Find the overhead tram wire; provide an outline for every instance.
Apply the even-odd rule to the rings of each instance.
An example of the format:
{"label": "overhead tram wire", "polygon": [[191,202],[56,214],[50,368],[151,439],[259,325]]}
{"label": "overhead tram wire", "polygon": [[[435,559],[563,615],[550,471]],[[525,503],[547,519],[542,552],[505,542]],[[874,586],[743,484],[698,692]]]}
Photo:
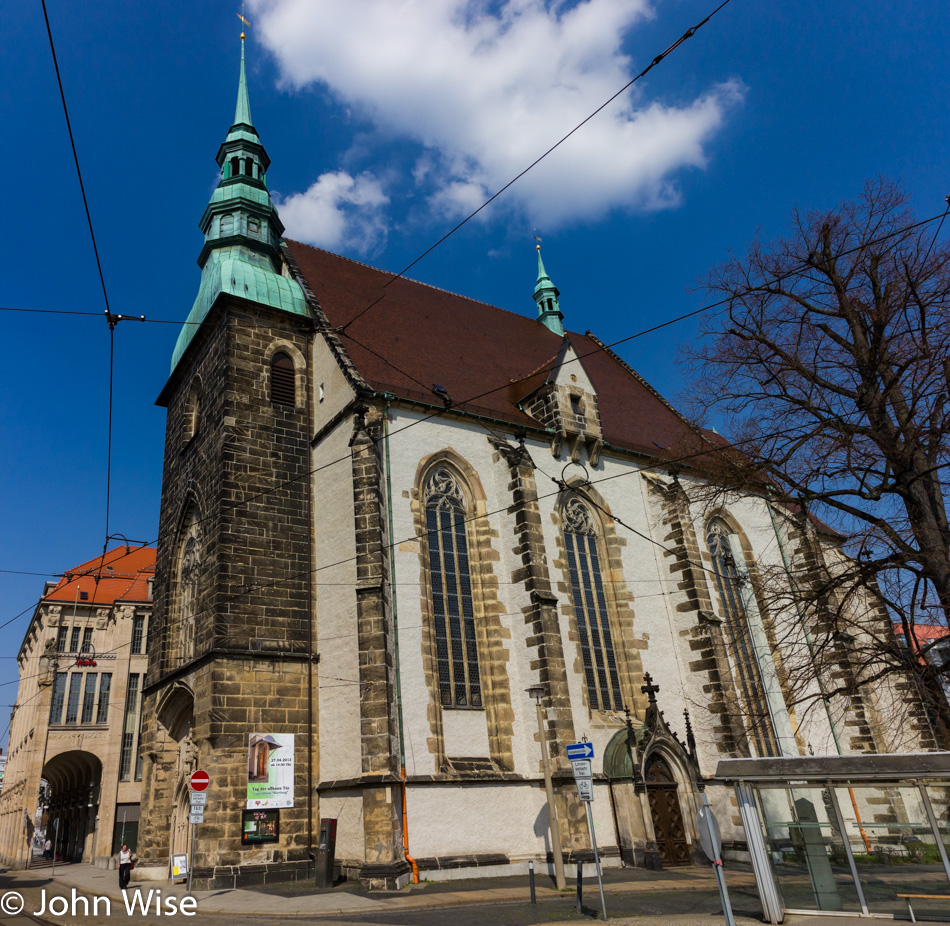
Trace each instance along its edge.
{"label": "overhead tram wire", "polygon": [[[573,358],[562,363],[562,367],[620,345],[642,337],[727,304],[732,297],[727,297],[705,305],[650,327],[578,354]],[[333,466],[350,460],[350,456],[346,455],[324,463],[302,474],[224,506],[224,510],[231,511],[250,503],[319,473]],[[550,372],[555,368],[553,363],[534,370],[517,379],[507,381],[497,386],[453,403],[448,410],[457,409],[464,414],[464,406],[499,391],[504,390],[542,372]],[[881,242],[941,219],[945,213],[940,213],[840,252],[835,257],[840,258],[856,252],[869,245]],[[439,408],[391,432],[389,437],[393,437],[443,414],[446,409]],[[807,273],[811,268],[803,261],[800,265],[775,276],[771,282],[778,282]],[[418,383],[419,381],[405,373],[380,355],[376,355],[394,369]],[[747,287],[738,295],[745,295],[757,291],[761,285]],[[697,454],[701,455],[722,448],[712,447]],[[201,518],[198,523],[208,520],[213,516],[209,514]],[[748,441],[731,442],[733,447]],[[158,540],[151,540],[148,545],[154,545]],[[662,465],[675,461],[660,461]]]}
{"label": "overhead tram wire", "polygon": [[[287,583],[327,569],[337,568],[357,561],[358,555],[348,557],[307,570],[300,570],[283,578],[257,584],[245,583],[241,591],[233,594],[224,599],[197,611],[191,616],[195,617],[215,611],[224,605],[228,605],[258,591],[280,587]],[[677,458],[661,461],[657,464],[667,467],[710,453],[722,451],[723,447],[711,444],[709,447]],[[629,469],[622,472],[595,480],[590,480],[585,484],[595,486],[640,472],[640,469]],[[492,511],[473,515],[461,521],[465,524],[510,511],[510,504]],[[672,555],[679,555],[676,551],[651,538],[644,535],[624,522],[617,520],[623,526]],[[557,490],[536,496],[538,501],[550,498],[564,491],[559,480],[549,477],[558,485]],[[424,534],[416,533],[393,543],[394,547],[406,542],[424,540]],[[687,558],[686,562],[705,573],[716,575],[705,564]],[[183,618],[178,620],[169,622],[164,626],[171,627],[182,622]],[[344,585],[353,583],[330,583],[336,585]],[[605,512],[609,517],[614,518],[609,512]],[[744,443],[748,441],[735,442]]]}
{"label": "overhead tram wire", "polygon": [[[105,507],[105,535],[102,558],[104,559],[110,536],[111,478],[112,436],[114,396],[114,330],[119,321],[126,320],[131,317],[116,314],[112,312],[86,191],[71,123],[47,8],[46,0],[41,0],[47,34],[76,172],[86,217],[105,306],[104,314],[110,331],[107,445],[106,500]],[[145,321],[144,315],[135,320]]]}
{"label": "overhead tram wire", "polygon": [[[476,209],[443,235],[385,283],[383,289],[402,277],[413,267],[452,236],[531,170],[667,57],[677,48],[704,26],[732,0],[723,0],[714,10],[651,60],[646,67],[496,192]],[[45,2],[42,0],[47,29],[75,163],[106,306],[106,313],[110,314],[108,297],[91,218],[70,123]],[[98,313],[61,310],[21,309],[0,306],[0,311],[15,311],[99,317]],[[361,310],[356,316],[339,328],[341,332],[376,305],[384,296],[380,296]],[[135,319],[155,323],[183,325],[187,324],[200,325],[201,322],[183,322],[165,319],[147,319],[143,316]]]}
{"label": "overhead tram wire", "polygon": [[[564,362],[562,366],[611,349],[619,345],[642,337],[727,304],[730,298],[724,298],[605,344],[596,347]],[[326,462],[304,473],[228,505],[225,510],[234,510],[320,472],[332,466],[350,459],[349,455]],[[881,242],[944,218],[948,213],[944,211],[836,254],[836,258],[844,257],[856,252],[867,246]],[[549,372],[554,368],[553,364],[532,371],[519,379],[507,381],[498,386],[454,403],[451,408],[460,408],[486,396],[510,387],[540,372]],[[81,314],[97,318],[99,313],[71,313],[63,310],[23,309],[11,307],[0,307],[0,311],[15,311],[42,314]],[[438,409],[390,433],[391,438],[419,424],[424,423],[444,413],[443,409]],[[774,277],[773,283],[807,273],[811,268],[804,262]],[[143,318],[146,322],[166,324],[185,324],[174,320]],[[746,287],[739,295],[755,292],[761,285]],[[719,448],[712,447],[696,455],[701,455]],[[732,442],[732,446],[738,446],[748,441]],[[199,522],[210,519],[211,515],[206,515]],[[153,540],[144,545],[151,546],[158,541]]]}
{"label": "overhead tram wire", "polygon": [[654,57],[646,67],[514,177],[510,180],[477,208],[447,232],[383,285],[383,293],[337,330],[342,334],[346,334],[346,329],[381,301],[386,295],[385,289],[402,277],[412,268],[480,213],[549,155],[636,83],[705,25],[732,0],[723,0],[720,4],[703,19],[684,33],[663,51]]}

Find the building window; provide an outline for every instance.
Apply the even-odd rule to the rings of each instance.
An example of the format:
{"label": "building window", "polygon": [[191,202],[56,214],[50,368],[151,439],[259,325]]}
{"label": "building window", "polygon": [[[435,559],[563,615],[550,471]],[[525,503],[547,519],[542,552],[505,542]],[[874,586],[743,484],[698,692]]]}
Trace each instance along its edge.
{"label": "building window", "polygon": [[712,559],[716,585],[723,612],[726,631],[731,650],[739,693],[757,756],[775,756],[779,754],[773,729],[769,719],[769,709],[755,651],[746,604],[748,577],[736,561],[742,554],[737,535],[722,521],[718,519],[710,523],[707,533],[707,543]]}
{"label": "building window", "polygon": [[82,707],[81,723],[85,724],[92,723],[95,704],[97,673],[86,673],[85,678]]}
{"label": "building window", "polygon": [[201,393],[200,382],[197,378],[190,384],[182,418],[183,426],[183,442],[187,443],[198,433],[201,421]]}
{"label": "building window", "polygon": [[220,219],[220,236],[223,237],[231,235],[233,231],[234,223],[234,218],[233,214],[223,214]]}
{"label": "building window", "polygon": [[583,400],[581,397],[575,394],[571,394],[570,399],[572,414],[577,425],[582,428],[586,428],[586,419]]}
{"label": "building window", "polygon": [[72,673],[69,679],[69,689],[65,722],[67,724],[73,724],[77,723],[79,715],[80,694],[82,681],[82,673]]}
{"label": "building window", "polygon": [[79,652],[81,628],[77,626],[72,628],[69,651],[71,653],[77,653]]}
{"label": "building window", "polygon": [[145,622],[145,615],[134,615],[133,620],[131,646],[131,653],[135,655],[142,654],[143,650]]}
{"label": "building window", "polygon": [[465,513],[465,499],[458,481],[448,469],[439,466],[428,478],[425,488],[425,503],[429,569],[439,682],[440,700],[443,707],[482,707],[482,702]]}
{"label": "building window", "polygon": [[62,718],[66,689],[67,673],[57,673],[55,679],[52,692],[49,720],[50,725],[61,724]]}
{"label": "building window", "polygon": [[177,599],[174,621],[177,626],[178,651],[177,653],[178,665],[184,664],[194,658],[195,650],[196,624],[199,596],[199,579],[201,564],[201,545],[200,526],[196,510],[192,509],[188,517],[181,542],[178,562]]}
{"label": "building window", "polygon": [[261,224],[259,219],[254,217],[248,217],[248,234],[253,237],[260,237],[260,232]]}
{"label": "building window", "polygon": [[294,406],[296,402],[296,373],[293,361],[286,353],[279,352],[274,354],[271,363],[271,401],[275,404]]}
{"label": "building window", "polygon": [[86,627],[83,631],[82,646],[84,651],[88,651],[86,648],[92,644],[93,631],[93,627]]}
{"label": "building window", "polygon": [[61,626],[58,631],[57,638],[57,652],[63,653],[66,652],[66,648],[68,635],[68,628],[64,626]]}
{"label": "building window", "polygon": [[125,781],[130,780],[138,727],[137,716],[139,681],[140,677],[137,673],[129,676],[126,698],[120,761],[120,780]]}
{"label": "building window", "polygon": [[108,721],[108,714],[110,698],[111,683],[112,673],[103,673],[100,680],[98,705],[96,719],[96,724],[106,724]]}
{"label": "building window", "polygon": [[563,534],[567,557],[576,622],[591,710],[623,710],[623,704],[597,544],[597,537],[591,512],[580,499],[573,497],[565,503],[563,515]]}

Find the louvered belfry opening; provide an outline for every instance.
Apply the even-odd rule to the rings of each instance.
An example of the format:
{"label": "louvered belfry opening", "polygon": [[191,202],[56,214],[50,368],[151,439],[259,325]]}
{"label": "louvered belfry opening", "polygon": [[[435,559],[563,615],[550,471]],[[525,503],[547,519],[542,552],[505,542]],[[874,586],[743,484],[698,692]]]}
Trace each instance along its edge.
{"label": "louvered belfry opening", "polygon": [[282,352],[277,352],[271,362],[271,400],[274,404],[296,406],[296,397],[295,384],[296,372],[292,359],[286,354]]}

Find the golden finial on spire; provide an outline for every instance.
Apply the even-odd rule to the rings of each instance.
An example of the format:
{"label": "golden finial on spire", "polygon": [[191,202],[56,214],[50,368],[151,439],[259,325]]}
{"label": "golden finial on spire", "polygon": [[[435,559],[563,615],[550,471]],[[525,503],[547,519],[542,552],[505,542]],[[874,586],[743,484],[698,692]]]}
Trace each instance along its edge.
{"label": "golden finial on spire", "polygon": [[537,243],[536,246],[536,250],[541,251],[541,244],[542,238],[536,234],[537,230],[535,227],[533,230],[534,234],[532,236]]}
{"label": "golden finial on spire", "polygon": [[[244,5],[242,1],[242,9],[241,13],[236,14],[243,24],[249,28],[250,24],[243,14],[244,10]],[[246,33],[242,30],[240,37],[243,43],[246,38]]]}

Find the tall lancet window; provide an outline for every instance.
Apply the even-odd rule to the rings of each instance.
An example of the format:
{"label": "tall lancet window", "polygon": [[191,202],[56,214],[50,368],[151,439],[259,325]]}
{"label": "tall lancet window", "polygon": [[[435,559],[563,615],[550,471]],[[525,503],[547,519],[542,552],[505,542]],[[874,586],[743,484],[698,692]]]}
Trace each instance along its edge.
{"label": "tall lancet window", "polygon": [[482,708],[482,697],[476,639],[470,562],[466,528],[466,498],[458,479],[450,469],[439,466],[427,479],[424,490],[430,578],[440,697],[442,707]]}
{"label": "tall lancet window", "polygon": [[[774,667],[761,624],[761,619],[751,586],[738,536],[723,520],[716,519],[710,523],[707,533],[707,543],[713,562],[716,585],[722,607],[725,626],[732,653],[733,666],[746,724],[757,756],[774,756],[779,754],[770,714],[769,696],[762,676],[760,660],[769,659],[769,682],[773,681]],[[764,653],[756,653],[764,648]]]}
{"label": "tall lancet window", "polygon": [[188,518],[181,538],[178,566],[177,606],[175,619],[179,626],[172,630],[178,641],[177,659],[179,664],[183,664],[194,658],[195,652],[196,619],[199,606],[199,576],[201,564],[201,544],[200,527],[196,512],[193,508]]}
{"label": "tall lancet window", "polygon": [[571,497],[563,508],[563,531],[576,621],[591,710],[623,710],[623,704],[600,562],[594,518],[586,504],[576,497]]}

